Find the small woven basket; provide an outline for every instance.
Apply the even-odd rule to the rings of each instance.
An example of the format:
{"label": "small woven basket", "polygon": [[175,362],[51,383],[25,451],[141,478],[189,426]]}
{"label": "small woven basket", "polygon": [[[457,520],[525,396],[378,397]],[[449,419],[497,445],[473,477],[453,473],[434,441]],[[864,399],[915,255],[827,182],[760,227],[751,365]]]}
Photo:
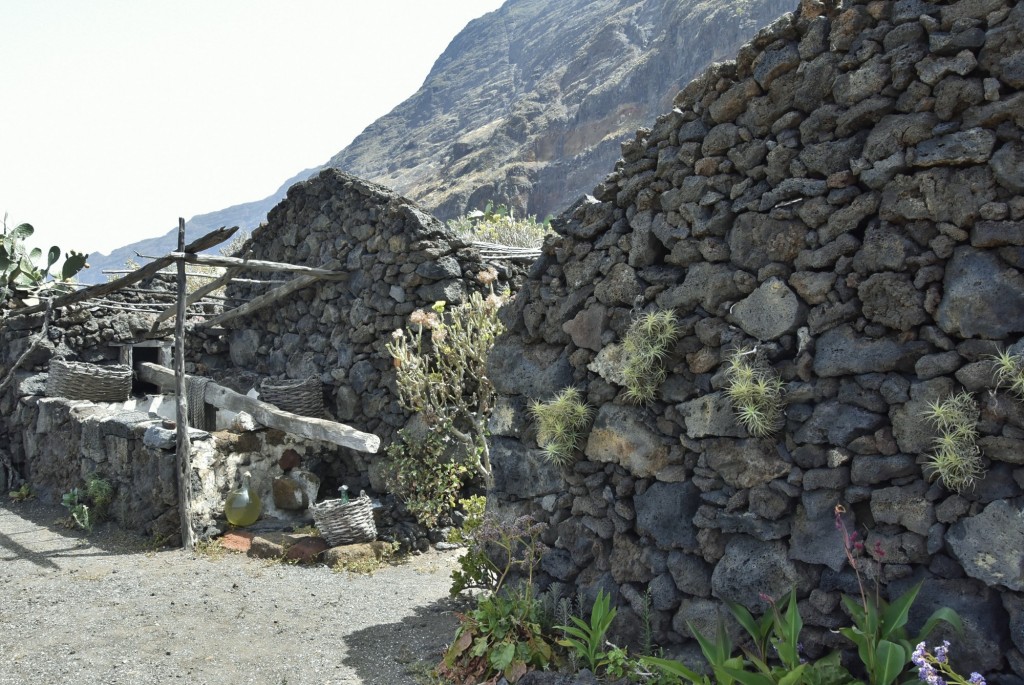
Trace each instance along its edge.
{"label": "small woven basket", "polygon": [[312,376],[306,379],[299,380],[285,379],[281,380],[265,379],[260,383],[260,400],[272,404],[285,411],[300,415],[321,418],[325,415],[324,409],[322,384],[318,377]]}
{"label": "small woven basket", "polygon": [[50,361],[46,390],[48,396],[79,400],[88,400],[96,402],[121,402],[127,400],[131,393],[132,369],[124,365],[100,366],[83,362],[71,362],[56,358]]}
{"label": "small woven basket", "polygon": [[332,546],[372,541],[376,540],[377,532],[374,520],[371,500],[364,492],[360,492],[360,496],[344,504],[340,499],[322,501],[311,508],[315,524],[324,539]]}

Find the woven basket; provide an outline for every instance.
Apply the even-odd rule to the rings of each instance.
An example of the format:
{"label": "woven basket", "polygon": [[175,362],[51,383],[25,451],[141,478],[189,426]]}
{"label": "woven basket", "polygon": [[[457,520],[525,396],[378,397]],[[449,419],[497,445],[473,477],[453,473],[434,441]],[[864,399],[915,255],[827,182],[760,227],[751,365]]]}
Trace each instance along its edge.
{"label": "woven basket", "polygon": [[325,540],[332,546],[375,541],[378,533],[374,522],[371,499],[362,491],[358,497],[345,504],[339,499],[324,501],[311,507],[316,526]]}
{"label": "woven basket", "polygon": [[272,404],[285,411],[305,416],[320,418],[324,416],[323,392],[322,385],[318,377],[312,376],[306,379],[300,380],[283,379],[285,380],[265,379],[260,383],[260,400]]}
{"label": "woven basket", "polygon": [[56,358],[50,361],[46,390],[48,396],[79,400],[88,400],[96,402],[123,402],[130,396],[132,379],[132,368],[122,365],[100,366],[83,362],[71,362]]}

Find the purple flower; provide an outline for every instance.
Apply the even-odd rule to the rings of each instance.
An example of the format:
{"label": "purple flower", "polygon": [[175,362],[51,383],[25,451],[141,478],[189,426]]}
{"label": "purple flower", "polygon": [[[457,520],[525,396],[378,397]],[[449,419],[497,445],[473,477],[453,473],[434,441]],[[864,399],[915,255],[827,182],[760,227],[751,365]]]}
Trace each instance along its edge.
{"label": "purple flower", "polygon": [[944,640],[942,646],[936,647],[934,655],[936,660],[940,663],[947,663],[948,659],[948,650],[950,646],[950,642],[948,640]]}
{"label": "purple flower", "polygon": [[969,678],[969,682],[975,685],[986,685],[986,682],[982,675],[976,672],[972,672]]}
{"label": "purple flower", "polygon": [[922,640],[916,647],[912,655],[912,662],[918,667],[923,669],[927,664],[925,659],[926,643]]}

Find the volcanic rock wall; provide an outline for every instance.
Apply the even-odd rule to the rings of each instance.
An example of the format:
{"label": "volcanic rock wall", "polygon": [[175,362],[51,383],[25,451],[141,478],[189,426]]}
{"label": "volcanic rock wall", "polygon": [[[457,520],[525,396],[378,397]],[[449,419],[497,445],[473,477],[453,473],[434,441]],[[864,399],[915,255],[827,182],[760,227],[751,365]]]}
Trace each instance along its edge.
{"label": "volcanic rock wall", "polygon": [[[796,587],[805,623],[804,643],[810,655],[850,644],[832,630],[849,623],[839,598],[858,589],[833,518],[836,504],[846,508],[845,523],[867,540],[861,569],[893,594],[924,580],[911,622],[946,604],[960,612],[966,626],[953,661],[965,671],[1024,673],[1024,497],[1024,402],[995,387],[988,356],[999,350],[1024,351],[1024,5],[1008,0],[962,0],[956,3],[874,0],[831,7],[810,1],[761,32],[732,62],[715,65],[677,95],[674,109],[622,147],[622,160],[602,184],[562,216],[522,291],[504,313],[509,329],[490,358],[491,377],[502,396],[491,423],[495,482],[488,505],[504,513],[528,513],[548,523],[542,581],[564,592],[609,590],[624,613],[620,629],[635,636],[648,592],[656,641],[685,651],[693,646],[688,622],[710,635],[726,598],[763,612],[763,594],[779,597]],[[980,406],[979,435],[987,475],[973,488],[955,494],[930,478],[924,466],[936,432],[923,415],[929,404],[962,390],[970,391]],[[757,347],[786,383],[786,425],[770,439],[752,439],[736,421],[723,391],[725,355],[741,346]],[[682,333],[667,361],[669,374],[651,405],[637,406],[626,400],[615,349],[639,312],[674,310]],[[543,460],[525,408],[529,400],[545,400],[569,385],[580,389],[595,413],[578,462],[562,471]]]}

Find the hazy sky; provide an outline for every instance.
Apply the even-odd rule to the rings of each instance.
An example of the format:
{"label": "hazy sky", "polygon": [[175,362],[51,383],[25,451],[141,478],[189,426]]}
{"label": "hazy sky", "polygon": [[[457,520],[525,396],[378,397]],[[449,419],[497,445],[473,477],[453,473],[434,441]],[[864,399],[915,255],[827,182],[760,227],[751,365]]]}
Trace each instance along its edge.
{"label": "hazy sky", "polygon": [[469,21],[499,7],[503,0],[302,0],[1,0],[0,15],[0,216],[8,213],[8,227],[27,221],[35,226],[39,244],[102,253],[140,239],[160,235],[177,225],[176,220],[263,198],[297,172],[324,163],[368,125],[418,90],[434,61]]}

